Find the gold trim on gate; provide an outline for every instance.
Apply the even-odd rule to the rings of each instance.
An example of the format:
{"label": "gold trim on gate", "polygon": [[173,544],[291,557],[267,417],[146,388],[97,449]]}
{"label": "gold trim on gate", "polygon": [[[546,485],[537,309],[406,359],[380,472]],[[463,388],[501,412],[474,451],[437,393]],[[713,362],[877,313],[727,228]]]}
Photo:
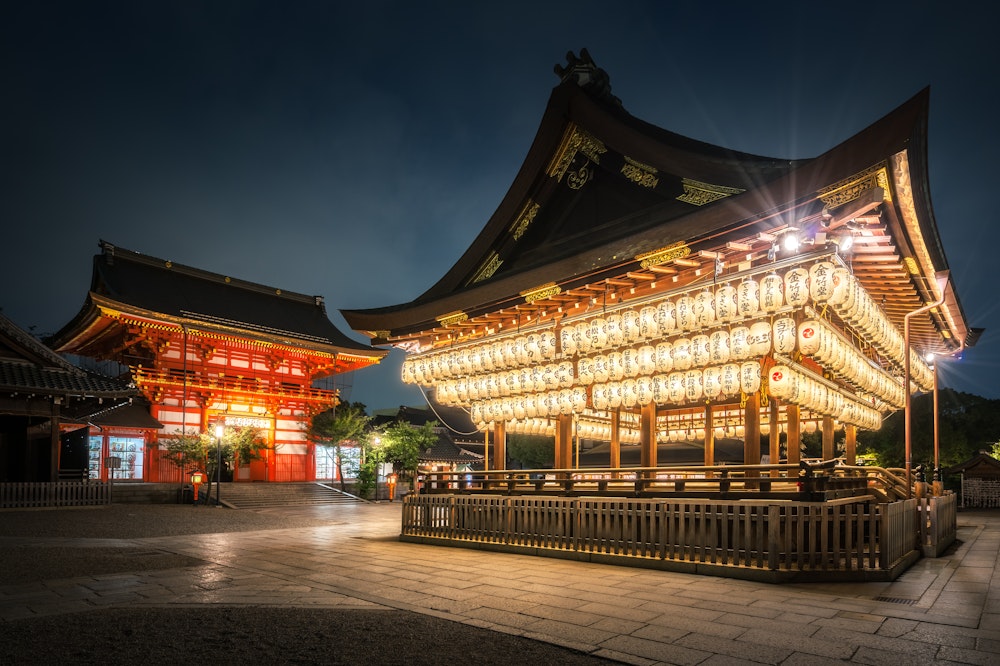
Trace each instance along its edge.
{"label": "gold trim on gate", "polygon": [[540,207],[539,203],[529,200],[525,205],[517,219],[511,226],[509,230],[512,236],[515,241],[519,240],[533,221]]}
{"label": "gold trim on gate", "polygon": [[556,178],[561,181],[578,153],[582,154],[595,163],[599,164],[601,155],[607,152],[605,145],[598,139],[589,133],[578,128],[575,124],[571,123],[567,128],[560,146],[547,170],[548,175]]}
{"label": "gold trim on gate", "polygon": [[637,161],[627,156],[623,156],[625,161],[621,169],[621,173],[630,180],[644,187],[652,189],[656,187],[659,181],[657,176],[658,170],[655,168]]}

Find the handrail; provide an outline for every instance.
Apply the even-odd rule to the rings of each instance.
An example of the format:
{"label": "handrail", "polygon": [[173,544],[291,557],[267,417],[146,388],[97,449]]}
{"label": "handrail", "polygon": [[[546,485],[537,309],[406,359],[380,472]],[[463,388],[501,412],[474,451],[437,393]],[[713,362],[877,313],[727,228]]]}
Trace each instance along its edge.
{"label": "handrail", "polygon": [[906,497],[905,485],[899,477],[882,468],[847,466],[828,461],[819,465],[799,464],[739,465],[552,469],[489,470],[472,472],[430,472],[418,475],[418,492],[433,494],[453,493],[468,494],[516,494],[626,496],[706,496],[745,494],[749,496],[794,499],[826,499],[871,493],[874,489],[887,499]]}

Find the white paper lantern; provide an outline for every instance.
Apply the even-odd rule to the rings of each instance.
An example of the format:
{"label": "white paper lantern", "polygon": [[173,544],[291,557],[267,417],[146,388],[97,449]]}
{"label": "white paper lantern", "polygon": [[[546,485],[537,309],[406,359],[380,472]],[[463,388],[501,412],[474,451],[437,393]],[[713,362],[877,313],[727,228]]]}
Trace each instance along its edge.
{"label": "white paper lantern", "polygon": [[667,340],[656,345],[656,372],[670,372],[673,368],[673,359],[672,355],[673,349],[673,344]]}
{"label": "white paper lantern", "polygon": [[594,374],[593,360],[588,357],[582,357],[577,360],[577,376],[580,383],[584,385],[589,385],[593,383],[595,379]]}
{"label": "white paper lantern", "polygon": [[852,285],[852,276],[849,270],[842,266],[837,266],[832,273],[832,289],[828,301],[830,305],[836,307],[842,305],[846,300]]}
{"label": "white paper lantern", "polygon": [[739,318],[739,313],[737,305],[737,290],[728,283],[717,289],[715,300],[716,317],[719,322],[729,322]]}
{"label": "white paper lantern", "polygon": [[692,402],[700,400],[703,394],[703,372],[699,369],[691,369],[684,373],[685,399]]}
{"label": "white paper lantern", "polygon": [[694,311],[696,328],[706,328],[712,326],[716,320],[715,295],[706,289],[695,296],[694,301]]}
{"label": "white paper lantern", "polygon": [[769,323],[765,321],[759,321],[751,324],[748,340],[751,357],[761,357],[771,353],[771,327]]}
{"label": "white paper lantern", "polygon": [[619,347],[625,342],[625,334],[622,315],[618,313],[614,313],[606,316],[607,328],[607,345],[614,347]]}
{"label": "white paper lantern", "polygon": [[750,328],[746,326],[734,326],[730,331],[730,346],[731,358],[734,360],[745,360],[749,358],[751,354],[750,347]]}
{"label": "white paper lantern", "polygon": [[785,300],[790,306],[799,307],[806,304],[809,298],[809,288],[808,284],[809,275],[808,270],[800,267],[796,267],[791,269],[784,274],[784,292]]}
{"label": "white paper lantern", "polygon": [[642,337],[642,330],[639,313],[640,312],[630,309],[622,311],[621,316],[622,326],[624,333],[625,340],[629,342],[638,342]]}
{"label": "white paper lantern", "polygon": [[623,395],[622,392],[622,387],[620,382],[610,382],[606,385],[609,404],[610,409],[618,409],[622,404]]}
{"label": "white paper lantern", "polygon": [[638,361],[638,355],[636,350],[632,348],[624,348],[621,353],[623,368],[623,373],[625,377],[634,377],[639,374]]}
{"label": "white paper lantern", "polygon": [[657,322],[660,336],[666,335],[674,331],[677,327],[675,303],[669,299],[665,299],[657,305]]}
{"label": "white paper lantern", "polygon": [[741,364],[740,369],[740,387],[743,392],[747,394],[751,394],[759,390],[761,377],[760,372],[761,370],[760,363],[755,361],[748,361]]}
{"label": "white paper lantern", "polygon": [[673,342],[672,356],[674,368],[678,370],[686,370],[691,367],[692,362],[691,355],[691,340],[688,338],[679,338]]}
{"label": "white paper lantern", "polygon": [[640,377],[635,380],[635,387],[637,398],[637,403],[640,405],[648,405],[653,401],[654,393],[654,383],[651,377]]}
{"label": "white paper lantern", "polygon": [[710,357],[710,339],[708,335],[704,334],[699,334],[691,337],[691,348],[690,346],[692,366],[697,368],[701,368],[708,364]]}
{"label": "white paper lantern", "polygon": [[606,355],[608,363],[608,368],[610,379],[613,381],[618,381],[624,378],[625,374],[624,369],[623,356],[621,352],[613,351]]}
{"label": "white paper lantern", "polygon": [[589,325],[590,348],[595,349],[601,349],[607,347],[609,339],[609,327],[606,319],[599,317],[591,321]]}
{"label": "white paper lantern", "polygon": [[609,408],[609,403],[607,387],[605,384],[595,384],[592,388],[592,400],[594,408],[598,410],[605,410]]}
{"label": "white paper lantern", "polygon": [[645,339],[649,339],[659,337],[660,333],[657,321],[657,308],[651,305],[642,308],[639,313],[640,336]]}
{"label": "white paper lantern", "polygon": [[514,418],[518,420],[523,420],[527,417],[525,405],[525,398],[522,396],[512,400]]}
{"label": "white paper lantern", "polygon": [[779,317],[772,323],[772,341],[775,353],[790,354],[795,350],[797,339],[797,328],[794,321],[791,317]]}
{"label": "white paper lantern", "polygon": [[574,380],[573,364],[568,361],[564,361],[556,364],[556,378],[558,386],[565,388],[573,386]]}
{"label": "white paper lantern", "polygon": [[668,376],[663,374],[658,374],[653,377],[653,400],[658,405],[664,405],[669,402],[668,393]]}
{"label": "white paper lantern", "polygon": [[693,331],[696,327],[696,321],[694,307],[694,299],[688,295],[684,295],[677,299],[676,308],[677,323],[680,329],[686,331]]}
{"label": "white paper lantern", "polygon": [[524,363],[528,365],[542,361],[541,336],[537,333],[532,333],[524,337]]}
{"label": "white paper lantern", "polygon": [[813,265],[809,270],[809,277],[810,297],[814,303],[822,303],[828,301],[834,290],[833,273],[836,267],[831,262],[821,261]]}
{"label": "white paper lantern", "polygon": [[759,298],[759,286],[757,282],[751,278],[747,278],[738,285],[737,290],[737,307],[739,316],[743,318],[754,316],[758,312],[760,303]]}
{"label": "white paper lantern", "polygon": [[412,358],[408,358],[402,363],[401,376],[403,383],[411,384],[416,383],[414,368],[415,364]]}
{"label": "white paper lantern", "polygon": [[789,367],[782,365],[775,365],[769,370],[768,377],[768,390],[771,396],[782,399],[788,398],[791,391],[792,383],[792,372]]}
{"label": "white paper lantern", "polygon": [[803,355],[810,356],[816,353],[819,349],[821,341],[821,335],[822,325],[816,320],[806,320],[801,323],[798,328],[798,349]]}
{"label": "white paper lantern", "polygon": [[720,365],[729,361],[731,352],[730,347],[730,334],[727,329],[713,331],[709,337],[709,362],[716,365]]}
{"label": "white paper lantern", "polygon": [[784,286],[783,279],[775,273],[770,273],[760,280],[760,307],[762,311],[769,313],[774,313],[783,307],[784,303]]}
{"label": "white paper lantern", "polygon": [[684,372],[673,372],[668,375],[667,380],[667,397],[668,403],[679,404],[683,402],[685,393]]}
{"label": "white paper lantern", "polygon": [[629,378],[621,382],[622,406],[629,409],[637,406],[638,403],[637,380]]}
{"label": "white paper lantern", "polygon": [[592,350],[591,338],[590,323],[585,321],[581,321],[571,327],[574,329],[573,337],[576,353],[584,354]]}
{"label": "white paper lantern", "polygon": [[639,374],[646,375],[650,375],[657,371],[656,364],[656,349],[651,345],[644,345],[637,350],[637,362]]}
{"label": "white paper lantern", "polygon": [[585,412],[587,405],[587,391],[582,387],[575,387],[571,389],[572,397],[572,408],[573,412],[579,414]]}
{"label": "white paper lantern", "polygon": [[604,355],[600,355],[593,357],[593,363],[594,381],[597,383],[607,383],[610,379],[610,372],[608,358]]}
{"label": "white paper lantern", "polygon": [[706,398],[713,399],[718,398],[722,392],[722,383],[721,379],[722,371],[720,367],[714,366],[703,369],[703,391]]}

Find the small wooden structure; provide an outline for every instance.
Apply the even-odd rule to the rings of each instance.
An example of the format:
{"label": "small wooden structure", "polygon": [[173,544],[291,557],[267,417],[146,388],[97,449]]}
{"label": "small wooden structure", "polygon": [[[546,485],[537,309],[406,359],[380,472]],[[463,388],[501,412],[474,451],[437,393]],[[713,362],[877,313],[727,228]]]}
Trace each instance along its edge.
{"label": "small wooden structure", "polygon": [[995,508],[1000,507],[1000,461],[984,452],[982,452],[959,464],[944,470],[943,475],[961,475],[960,504],[961,508]]}

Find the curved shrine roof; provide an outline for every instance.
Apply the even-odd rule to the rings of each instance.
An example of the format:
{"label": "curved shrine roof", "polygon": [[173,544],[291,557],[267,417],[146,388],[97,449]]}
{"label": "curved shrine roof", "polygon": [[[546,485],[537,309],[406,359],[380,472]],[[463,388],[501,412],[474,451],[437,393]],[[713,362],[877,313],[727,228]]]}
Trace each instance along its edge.
{"label": "curved shrine roof", "polygon": [[237,279],[126,250],[101,241],[102,252],[94,257],[92,282],[86,305],[74,320],[53,336],[54,348],[73,353],[84,342],[81,337],[87,327],[100,317],[99,307],[145,317],[164,319],[177,325],[184,324],[254,339],[266,340],[320,351],[341,352],[378,359],[388,353],[350,339],[329,320],[322,297],[304,295]]}

